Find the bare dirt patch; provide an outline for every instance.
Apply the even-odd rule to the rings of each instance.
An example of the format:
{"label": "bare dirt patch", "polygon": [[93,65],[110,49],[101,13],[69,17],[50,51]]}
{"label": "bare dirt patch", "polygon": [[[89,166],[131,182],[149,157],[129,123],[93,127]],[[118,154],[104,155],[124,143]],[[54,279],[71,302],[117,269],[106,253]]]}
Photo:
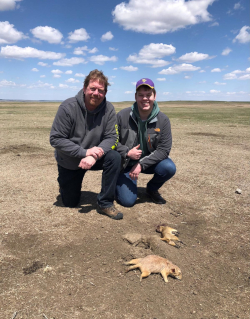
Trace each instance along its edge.
{"label": "bare dirt patch", "polygon": [[[167,200],[166,205],[157,205],[150,202],[145,193],[145,186],[150,176],[140,175],[138,200],[133,208],[120,208],[124,214],[124,220],[115,221],[96,213],[96,196],[100,190],[101,172],[87,172],[84,179],[80,206],[71,210],[63,206],[58,192],[57,171],[52,149],[49,144],[49,132],[58,104],[4,104],[1,109],[1,125],[6,133],[0,137],[1,192],[0,197],[1,220],[0,229],[0,308],[1,318],[12,318],[16,312],[16,319],[48,318],[63,319],[115,318],[144,319],[208,319],[217,318],[224,319],[247,318],[250,310],[250,250],[249,246],[250,206],[249,142],[250,138],[249,124],[250,108],[242,103],[225,106],[213,104],[212,110],[206,105],[194,103],[195,110],[187,108],[186,113],[180,102],[172,107],[168,105],[162,106],[171,119],[173,135],[173,146],[171,157],[177,165],[177,175],[162,187],[161,193]],[[166,284],[160,274],[153,274],[140,282],[140,269],[125,273],[125,262],[134,258],[144,257],[152,253],[170,260],[182,270],[183,277],[181,281],[170,277]],[[160,240],[160,234],[155,232],[157,225],[164,223],[179,231],[179,238],[184,244],[178,249]],[[129,233],[140,234],[144,239],[133,245],[124,236]],[[241,194],[234,193],[238,187],[242,190]],[[237,118],[237,110],[242,111]]]}

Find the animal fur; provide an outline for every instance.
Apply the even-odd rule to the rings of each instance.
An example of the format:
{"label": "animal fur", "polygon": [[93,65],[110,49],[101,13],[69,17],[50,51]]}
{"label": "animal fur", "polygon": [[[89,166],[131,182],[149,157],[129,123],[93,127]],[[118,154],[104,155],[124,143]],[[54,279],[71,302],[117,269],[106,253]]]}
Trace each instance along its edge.
{"label": "animal fur", "polygon": [[182,243],[180,239],[175,235],[177,235],[179,234],[177,230],[165,225],[166,224],[162,224],[157,226],[156,231],[161,233],[161,240],[165,241],[170,245],[174,246],[177,248],[181,247],[175,242],[180,242]]}
{"label": "animal fur", "polygon": [[168,282],[167,276],[171,276],[180,280],[182,279],[182,274],[180,268],[171,262],[166,259],[159,256],[153,255],[149,255],[143,258],[133,259],[125,263],[125,265],[132,265],[125,271],[127,272],[133,269],[139,268],[141,272],[140,281],[142,281],[142,278],[147,277],[152,273],[161,273],[162,276],[165,282]]}

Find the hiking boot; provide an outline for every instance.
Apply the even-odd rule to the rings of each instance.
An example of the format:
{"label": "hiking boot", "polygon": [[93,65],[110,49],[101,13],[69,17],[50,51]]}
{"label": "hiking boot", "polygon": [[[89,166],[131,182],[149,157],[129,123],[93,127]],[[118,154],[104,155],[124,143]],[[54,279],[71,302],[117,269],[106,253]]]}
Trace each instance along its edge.
{"label": "hiking boot", "polygon": [[159,204],[165,204],[166,202],[166,200],[162,197],[158,191],[159,190],[153,191],[149,191],[151,190],[146,189],[146,194],[151,198],[154,203]]}
{"label": "hiking boot", "polygon": [[111,206],[106,208],[100,207],[98,204],[97,206],[97,212],[100,214],[106,215],[111,218],[117,220],[123,219],[123,214],[116,209],[114,205]]}

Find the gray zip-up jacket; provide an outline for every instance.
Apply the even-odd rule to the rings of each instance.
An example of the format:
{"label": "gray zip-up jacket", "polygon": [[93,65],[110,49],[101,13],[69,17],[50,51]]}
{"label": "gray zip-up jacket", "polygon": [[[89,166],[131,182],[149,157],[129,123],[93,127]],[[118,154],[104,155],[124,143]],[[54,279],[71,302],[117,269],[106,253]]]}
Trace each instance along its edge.
{"label": "gray zip-up jacket", "polygon": [[[170,122],[168,117],[163,113],[159,112],[157,116],[150,121],[147,125],[147,147],[150,154],[140,159],[139,162],[141,164],[142,170],[144,170],[153,165],[167,158],[168,158],[172,145],[172,138]],[[117,150],[121,155],[123,160],[123,169],[128,165],[130,160],[127,156],[128,151],[134,147],[139,144],[138,129],[137,121],[135,116],[131,110],[131,107],[129,107],[120,111],[117,115],[119,135],[119,140]]]}
{"label": "gray zip-up jacket", "polygon": [[64,101],[59,107],[53,123],[50,135],[50,143],[55,149],[55,157],[59,165],[65,168],[73,170],[79,169],[78,166],[82,158],[86,157],[86,153],[88,149],[97,146],[102,148],[105,154],[110,150],[116,148],[118,141],[118,131],[116,113],[112,104],[105,99],[93,112],[89,112],[85,107],[83,90],[80,90],[77,95]]}

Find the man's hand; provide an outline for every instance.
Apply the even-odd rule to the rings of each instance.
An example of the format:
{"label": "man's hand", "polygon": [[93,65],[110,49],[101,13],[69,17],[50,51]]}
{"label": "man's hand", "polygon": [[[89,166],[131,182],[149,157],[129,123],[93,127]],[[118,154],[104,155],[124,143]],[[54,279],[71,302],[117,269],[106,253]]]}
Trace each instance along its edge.
{"label": "man's hand", "polygon": [[127,156],[134,160],[136,160],[140,159],[140,158],[142,154],[142,150],[138,149],[140,148],[140,144],[136,146],[130,150],[127,154]]}
{"label": "man's hand", "polygon": [[138,180],[138,177],[141,172],[141,165],[138,163],[134,165],[130,171],[129,175],[132,180]]}
{"label": "man's hand", "polygon": [[94,157],[95,160],[97,160],[101,158],[104,154],[104,152],[102,148],[101,147],[97,147],[95,146],[87,150],[86,154],[86,158],[87,156],[91,156]]}
{"label": "man's hand", "polygon": [[79,166],[81,168],[86,170],[90,169],[96,162],[96,159],[92,156],[87,156],[81,160]]}

